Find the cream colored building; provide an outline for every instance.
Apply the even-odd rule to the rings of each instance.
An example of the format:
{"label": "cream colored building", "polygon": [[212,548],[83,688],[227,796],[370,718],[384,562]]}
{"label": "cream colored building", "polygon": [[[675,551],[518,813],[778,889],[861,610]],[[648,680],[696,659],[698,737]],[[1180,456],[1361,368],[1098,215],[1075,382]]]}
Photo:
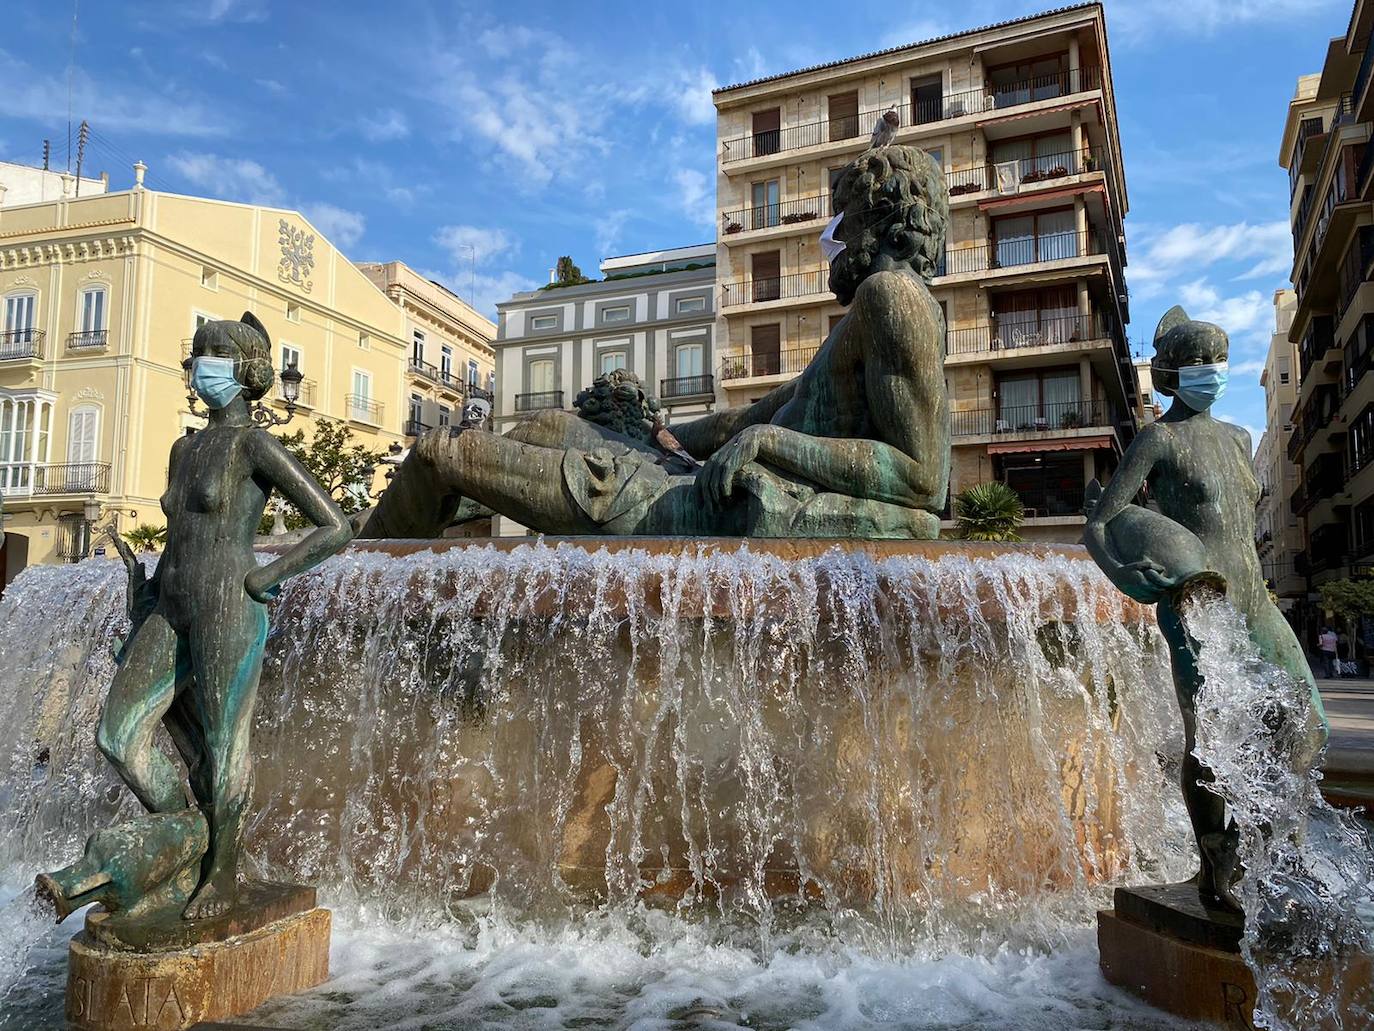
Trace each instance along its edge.
{"label": "cream colored building", "polygon": [[114,523],[121,531],[142,523],[165,525],[158,499],[165,489],[168,453],[175,438],[202,423],[189,412],[182,361],[199,323],[254,312],[268,328],[279,368],[294,362],[303,374],[300,412],[289,429],[308,428],[320,417],[347,421],[361,441],[384,453],[400,436],[407,406],[408,316],[297,212],[144,190],[140,165],[131,190],[25,205],[0,205],[0,485],[3,501],[6,581],[27,564],[78,558],[95,529]]}
{"label": "cream colored building", "polygon": [[359,270],[405,312],[405,338],[409,340],[403,432],[410,439],[434,428],[460,422],[462,406],[470,395],[493,401],[496,326],[451,291],[399,261],[383,263],[358,263]]}
{"label": "cream colored building", "polygon": [[951,223],[944,266],[931,288],[945,310],[953,437],[952,492],[992,479],[1007,482],[1019,492],[1031,513],[1023,533],[1029,539],[1076,541],[1081,536],[1083,489],[1089,478],[1108,477],[1146,409],[1124,335],[1128,318],[1123,221],[1128,208],[1102,5],[1089,3],[716,90],[718,242],[718,395],[729,405],[747,402],[801,372],[844,312],[830,292],[817,238],[831,214],[831,186],[842,167],[867,148],[873,124],[889,108],[901,119],[895,142],[925,148],[944,168],[951,194]]}
{"label": "cream colored building", "polygon": [[1266,427],[1255,452],[1256,475],[1261,485],[1261,497],[1256,510],[1256,543],[1267,582],[1288,608],[1306,592],[1305,578],[1296,572],[1296,560],[1304,547],[1303,526],[1289,501],[1299,482],[1298,467],[1289,455],[1295,429],[1293,419],[1299,388],[1299,357],[1296,345],[1288,339],[1296,305],[1296,294],[1288,288],[1274,292],[1275,331],[1271,339],[1260,381],[1266,400]]}

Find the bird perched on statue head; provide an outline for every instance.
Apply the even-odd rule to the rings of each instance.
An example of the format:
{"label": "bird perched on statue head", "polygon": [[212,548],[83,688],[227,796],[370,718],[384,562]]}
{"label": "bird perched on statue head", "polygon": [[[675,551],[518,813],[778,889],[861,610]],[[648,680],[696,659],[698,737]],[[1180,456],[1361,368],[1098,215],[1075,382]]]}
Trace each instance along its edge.
{"label": "bird perched on statue head", "polygon": [[889,145],[894,138],[900,123],[898,113],[892,108],[882,115],[880,119],[875,123],[870,146],[875,148]]}

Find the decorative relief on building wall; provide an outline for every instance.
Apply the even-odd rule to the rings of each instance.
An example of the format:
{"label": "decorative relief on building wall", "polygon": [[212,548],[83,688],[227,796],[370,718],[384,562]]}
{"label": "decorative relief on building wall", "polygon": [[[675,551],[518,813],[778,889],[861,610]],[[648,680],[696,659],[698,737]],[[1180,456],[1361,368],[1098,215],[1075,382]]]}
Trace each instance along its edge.
{"label": "decorative relief on building wall", "polygon": [[99,269],[95,269],[86,274],[83,278],[87,280],[108,280],[110,277],[108,273]]}
{"label": "decorative relief on building wall", "polygon": [[279,224],[279,241],[282,256],[278,266],[278,277],[282,282],[300,287],[306,293],[311,292],[313,286],[309,278],[314,266],[313,250],[314,234],[294,227],[285,219],[280,219]]}
{"label": "decorative relief on building wall", "polygon": [[102,401],[106,398],[102,391],[92,386],[85,386],[75,391],[72,396],[77,400],[89,400]]}
{"label": "decorative relief on building wall", "polygon": [[33,277],[26,275],[19,275],[14,277],[11,281],[11,286],[36,286],[37,282]]}

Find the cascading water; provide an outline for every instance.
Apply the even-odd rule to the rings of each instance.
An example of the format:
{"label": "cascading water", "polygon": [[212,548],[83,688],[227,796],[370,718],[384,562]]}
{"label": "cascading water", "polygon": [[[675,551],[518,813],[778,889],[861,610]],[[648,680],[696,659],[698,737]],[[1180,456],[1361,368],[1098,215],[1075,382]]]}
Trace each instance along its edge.
{"label": "cascading water", "polygon": [[[1180,738],[1166,655],[1148,612],[1122,599],[1089,562],[1055,553],[986,556],[843,552],[788,557],[690,547],[602,550],[540,544],[400,553],[352,549],[290,582],[275,608],[255,730],[256,784],[248,847],[256,875],[316,882],[339,916],[333,981],[318,993],[269,1005],[277,1023],[311,1027],[714,1026],[980,1026],[1063,1027],[1066,1019],[1171,1028],[1096,979],[1087,929],[1109,883],[1176,880],[1193,872],[1185,818],[1162,754]],[[1,870],[12,885],[71,860],[90,832],[134,813],[135,803],[91,744],[112,668],[111,641],[125,630],[122,568],[98,561],[27,570],[0,601]],[[30,1015],[52,1002],[27,998]]]}
{"label": "cascading water", "polygon": [[1191,636],[1205,643],[1198,653],[1204,682],[1198,702],[1198,755],[1215,773],[1214,789],[1223,796],[1240,832],[1240,853],[1246,869],[1238,890],[1247,916],[1242,950],[1255,977],[1258,994],[1256,1025],[1281,1031],[1314,1031],[1318,1029],[1364,1029],[1374,1026],[1374,980],[1369,973],[1374,950],[1374,853],[1369,836],[1352,815],[1331,808],[1319,794],[1320,769],[1308,767],[1301,759],[1310,703],[1309,686],[1259,658],[1248,639],[1242,617],[1224,601],[1192,605],[1186,618]]}

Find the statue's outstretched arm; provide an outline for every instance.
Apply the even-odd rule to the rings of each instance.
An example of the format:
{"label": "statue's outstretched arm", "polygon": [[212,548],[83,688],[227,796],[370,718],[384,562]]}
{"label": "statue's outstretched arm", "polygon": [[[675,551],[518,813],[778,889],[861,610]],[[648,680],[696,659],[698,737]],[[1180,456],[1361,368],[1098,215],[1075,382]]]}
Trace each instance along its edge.
{"label": "statue's outstretched arm", "polygon": [[671,428],[673,434],[688,453],[698,460],[705,460],[725,445],[740,432],[750,426],[769,422],[773,417],[795,394],[796,379],[777,387],[753,404],[730,407],[689,421],[673,424]]}
{"label": "statue's outstretched arm", "polygon": [[274,589],[285,580],[314,566],[337,551],[352,538],[352,528],[347,518],[329,495],[275,437],[258,429],[251,436],[250,450],[256,476],[280,492],[318,528],[268,565],[254,569],[245,579],[245,590],[256,600],[265,602],[273,596]]}

